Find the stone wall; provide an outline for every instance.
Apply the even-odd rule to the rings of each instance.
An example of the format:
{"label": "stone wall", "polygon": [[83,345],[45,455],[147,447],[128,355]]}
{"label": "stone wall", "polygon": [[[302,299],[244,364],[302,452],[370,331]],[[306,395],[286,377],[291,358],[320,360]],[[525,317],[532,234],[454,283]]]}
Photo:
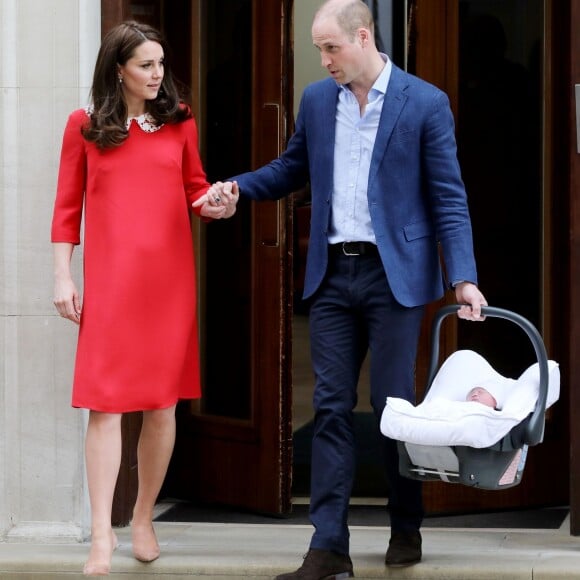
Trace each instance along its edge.
{"label": "stone wall", "polygon": [[[77,328],[57,315],[52,303],[52,251],[49,235],[62,134],[69,112],[86,104],[94,63],[100,40],[100,2],[96,0],[0,0],[0,540],[62,541],[79,540],[87,533],[88,505],[84,478],[83,443],[86,412],[70,408],[70,395]],[[80,288],[81,252],[76,250],[74,260],[76,279]]]}

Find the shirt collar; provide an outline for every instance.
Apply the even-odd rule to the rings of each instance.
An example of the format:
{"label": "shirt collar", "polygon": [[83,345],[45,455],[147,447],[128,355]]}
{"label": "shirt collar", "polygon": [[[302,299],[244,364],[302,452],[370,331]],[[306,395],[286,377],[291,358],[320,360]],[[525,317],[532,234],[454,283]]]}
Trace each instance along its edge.
{"label": "shirt collar", "polygon": [[[392,70],[392,63],[386,54],[380,53],[381,57],[385,63],[385,65],[370,90],[369,94],[375,91],[380,93],[384,95],[386,93]],[[337,83],[339,89],[344,90],[350,90],[347,86],[343,84]]]}
{"label": "shirt collar", "polygon": [[392,70],[392,63],[386,54],[380,52],[380,54],[384,61],[385,65],[382,70],[372,87],[371,90],[376,90],[384,94],[386,93]]}

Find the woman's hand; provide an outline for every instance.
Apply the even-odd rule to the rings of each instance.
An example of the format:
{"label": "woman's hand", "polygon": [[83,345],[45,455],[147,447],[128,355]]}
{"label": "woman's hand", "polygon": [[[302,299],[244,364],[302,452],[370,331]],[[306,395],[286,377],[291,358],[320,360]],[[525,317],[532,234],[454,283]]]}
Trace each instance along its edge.
{"label": "woman's hand", "polygon": [[54,297],[54,304],[61,317],[66,318],[78,324],[80,323],[81,310],[80,297],[75,285],[71,278],[64,277],[60,278],[55,278]]}
{"label": "woman's hand", "polygon": [[72,279],[70,265],[72,254],[74,249],[74,245],[70,243],[58,242],[53,244],[54,252],[54,298],[53,302],[60,315],[78,324],[80,322],[81,310],[81,306],[79,294]]}

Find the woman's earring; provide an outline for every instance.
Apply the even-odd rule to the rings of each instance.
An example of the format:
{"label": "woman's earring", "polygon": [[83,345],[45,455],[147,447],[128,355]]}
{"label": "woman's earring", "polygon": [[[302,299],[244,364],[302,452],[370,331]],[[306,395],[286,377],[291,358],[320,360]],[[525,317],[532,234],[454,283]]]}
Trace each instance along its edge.
{"label": "woman's earring", "polygon": [[123,83],[123,79],[122,76],[119,76],[118,79],[119,79],[119,83],[121,84]]}

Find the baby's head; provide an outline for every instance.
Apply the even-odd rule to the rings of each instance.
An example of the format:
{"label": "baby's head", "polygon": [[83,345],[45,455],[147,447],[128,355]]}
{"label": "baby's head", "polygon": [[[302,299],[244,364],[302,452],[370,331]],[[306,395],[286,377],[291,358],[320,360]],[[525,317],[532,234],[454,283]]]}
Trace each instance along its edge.
{"label": "baby's head", "polygon": [[497,408],[497,401],[495,397],[486,389],[480,386],[475,386],[467,393],[466,401],[470,401],[477,402],[495,409]]}

